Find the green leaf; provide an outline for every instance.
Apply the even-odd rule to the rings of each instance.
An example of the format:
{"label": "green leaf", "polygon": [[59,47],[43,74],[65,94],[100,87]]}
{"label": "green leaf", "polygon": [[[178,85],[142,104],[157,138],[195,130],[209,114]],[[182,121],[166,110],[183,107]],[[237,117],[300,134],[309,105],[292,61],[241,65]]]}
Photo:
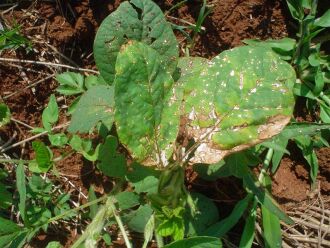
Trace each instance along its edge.
{"label": "green leaf", "polygon": [[320,116],[321,120],[325,123],[330,123],[330,107],[325,104],[321,102],[320,105]]}
{"label": "green leaf", "polygon": [[65,134],[61,133],[57,133],[59,134],[49,134],[48,136],[49,140],[53,146],[63,147],[64,145],[68,143],[68,138]]}
{"label": "green leaf", "polygon": [[19,163],[16,170],[16,184],[19,195],[19,203],[18,205],[21,216],[25,224],[28,224],[26,214],[26,183],[25,176],[24,165],[23,163]]}
{"label": "green leaf", "polygon": [[65,73],[58,74],[57,73],[56,78],[60,85],[57,89],[57,90],[60,94],[67,95],[75,95],[83,93],[85,91],[84,84],[84,76],[79,73],[69,72],[63,72]]}
{"label": "green leaf", "polygon": [[72,148],[73,149],[78,152],[83,152],[87,153],[91,151],[92,147],[92,143],[90,139],[83,139],[81,138],[77,135],[73,135],[69,143]]}
{"label": "green leaf", "polygon": [[185,229],[184,224],[184,219],[183,221],[185,209],[183,207],[179,206],[175,208],[174,209],[167,206],[163,206],[162,208],[161,206],[161,211],[156,212],[156,216],[157,230],[156,230],[159,235],[165,237],[170,236],[175,240],[180,240],[184,238],[184,233]]}
{"label": "green leaf", "polygon": [[290,120],[293,111],[294,99],[292,92],[292,88],[296,80],[295,72],[289,64],[283,61],[271,50],[261,47],[244,46],[235,48],[224,52],[210,61],[199,58],[183,58],[178,62],[181,69],[181,77],[178,84],[184,88],[184,113],[188,121],[186,133],[200,146],[195,150],[194,157],[190,162],[197,163],[216,163],[228,155],[255,145],[264,141],[279,133]]}
{"label": "green leaf", "polygon": [[209,181],[213,181],[221,177],[228,177],[233,175],[240,178],[246,173],[246,166],[254,166],[262,162],[251,150],[246,150],[237,153],[229,155],[228,157],[222,160],[217,163],[211,165],[201,164],[194,164],[194,170],[199,173],[197,174],[204,179]]}
{"label": "green leaf", "polygon": [[100,76],[90,75],[85,78],[85,86],[88,90],[89,89],[95,86],[100,85],[107,85],[104,81],[102,77]]}
{"label": "green leaf", "polygon": [[298,21],[303,19],[304,17],[304,11],[303,9],[301,0],[286,0],[288,6],[292,16],[294,19],[298,20]]}
{"label": "green leaf", "polygon": [[92,147],[92,141],[89,139],[83,139],[81,138],[77,135],[73,135],[73,136],[70,141],[69,144],[74,150],[80,153],[88,160],[94,162],[98,159],[99,155],[99,151],[101,146],[101,144],[98,144],[94,151]]}
{"label": "green leaf", "polygon": [[192,213],[192,211],[186,213],[185,221],[186,227],[185,226],[186,232],[186,236],[196,236],[201,235],[203,231],[204,231],[210,226],[216,222],[218,221],[219,217],[218,209],[214,202],[205,196],[201,194],[197,193],[192,193],[192,197],[197,211],[196,213]]}
{"label": "green leaf", "polygon": [[[276,150],[274,150],[274,153],[272,157],[272,163],[271,172],[274,173],[275,173],[280,163],[282,158],[285,153],[284,151]],[[284,138],[282,139],[277,139],[275,144],[279,146],[284,148],[287,147],[288,143],[288,139]]]}
{"label": "green leaf", "polygon": [[55,95],[52,94],[50,97],[49,102],[47,106],[44,110],[42,114],[42,122],[45,129],[49,132],[51,131],[51,129],[52,125],[56,123],[58,121],[58,117],[59,113],[58,106],[56,100]]}
{"label": "green leaf", "polygon": [[282,238],[280,222],[279,218],[270,211],[264,206],[262,205],[261,209],[262,209],[263,234],[266,248],[274,248],[278,247],[278,248],[282,247]]}
{"label": "green leaf", "polygon": [[222,246],[222,244],[219,238],[203,236],[198,236],[196,237],[189,238],[182,240],[176,241],[172,243],[165,246],[163,247],[166,248],[221,248]]}
{"label": "green leaf", "polygon": [[293,224],[294,223],[290,218],[290,217],[285,214],[280,208],[276,202],[271,196],[266,189],[263,189],[260,185],[260,183],[256,181],[251,173],[247,174],[243,178],[244,183],[248,190],[250,190],[255,196],[262,206],[266,207],[270,212],[277,216],[282,220],[289,224]]}
{"label": "green leaf", "polygon": [[168,163],[169,158],[172,156],[175,141],[177,137],[179,125],[179,102],[174,100],[176,92],[171,89],[174,82],[171,76],[163,67],[161,63],[161,58],[157,52],[143,43],[135,42],[129,42],[120,52],[117,58],[116,68],[115,89],[115,98],[116,110],[115,117],[118,134],[121,142],[127,147],[134,159],[143,164],[153,166],[160,166],[165,167]]}
{"label": "green leaf", "polygon": [[7,209],[11,206],[13,202],[13,198],[11,193],[8,191],[7,190],[5,185],[1,183],[0,184],[0,209]]}
{"label": "green leaf", "polygon": [[196,171],[201,178],[208,181],[214,181],[221,177],[226,177],[231,175],[230,169],[228,165],[227,167],[224,160],[222,160],[217,163],[209,165],[205,164],[194,164],[194,171]]}
{"label": "green leaf", "polygon": [[257,213],[257,201],[255,201],[254,204],[250,210],[247,217],[245,221],[245,224],[242,236],[240,242],[239,247],[249,248],[252,247],[253,242],[255,234],[256,217]]}
{"label": "green leaf", "polygon": [[277,136],[273,138],[273,140],[282,139],[282,138],[287,139],[291,139],[301,135],[312,135],[317,133],[324,129],[330,129],[330,124],[326,124],[308,123],[291,123],[290,125],[286,126],[282,132]]}
{"label": "green leaf", "polygon": [[9,246],[13,241],[14,240],[19,236],[19,232],[15,232],[17,233],[13,233],[5,235],[0,235],[0,247],[3,248],[3,247],[5,248],[9,247]]}
{"label": "green leaf", "polygon": [[158,51],[159,55],[159,59],[165,67],[172,74],[176,68],[178,55],[178,45],[170,24],[167,22],[160,8],[153,2],[149,0],[131,0],[133,1],[123,3],[111,14],[104,20],[98,30],[94,44],[94,52],[95,60],[101,74],[107,83],[110,84],[113,82],[115,75],[115,65],[117,60],[117,56],[122,46],[132,40],[140,41]]}
{"label": "green leaf", "polygon": [[147,248],[148,246],[148,244],[152,239],[154,235],[155,225],[155,220],[154,215],[152,215],[146,224],[144,231],[144,240],[142,248]]}
{"label": "green leaf", "polygon": [[285,154],[289,154],[290,156],[290,152],[286,149],[286,145],[275,143],[267,141],[268,142],[264,142],[260,145],[262,145],[266,147],[282,153]]}
{"label": "green leaf", "polygon": [[9,123],[10,119],[10,111],[7,105],[6,105],[2,103],[0,103],[0,127],[4,126],[5,124]]}
{"label": "green leaf", "polygon": [[314,25],[320,27],[330,27],[330,9],[329,9],[319,18],[318,18],[314,21]]}
{"label": "green leaf", "polygon": [[[88,194],[88,202],[91,202],[97,199],[97,197],[94,190],[93,186],[92,185],[89,189]],[[96,215],[98,210],[98,205],[96,204],[94,204],[89,207],[90,211],[89,214],[89,218],[93,219]]]}
{"label": "green leaf", "polygon": [[157,193],[159,179],[159,171],[157,171],[151,168],[143,166],[137,163],[133,163],[131,166],[131,170],[128,172],[127,177],[128,181],[134,186],[134,191],[139,194],[145,192],[149,193],[147,194]]}
{"label": "green leaf", "polygon": [[122,210],[130,209],[131,208],[136,206],[140,204],[139,200],[139,196],[136,193],[132,192],[119,192],[115,197],[119,205],[119,209]]}
{"label": "green leaf", "polygon": [[72,115],[72,119],[68,131],[72,133],[77,132],[84,133],[88,132],[100,121],[110,129],[113,123],[114,107],[114,90],[112,86],[99,85],[91,88],[81,97],[77,105],[75,110]]}
{"label": "green leaf", "polygon": [[294,49],[296,45],[296,40],[294,39],[288,38],[287,37],[277,40],[275,40],[271,39],[263,41],[259,40],[243,40],[244,43],[248,45],[255,46],[262,46],[274,49],[275,51],[277,50],[281,50],[287,52],[294,50]]}
{"label": "green leaf", "polygon": [[4,236],[3,235],[15,233],[20,231],[21,229],[20,227],[10,220],[5,219],[1,217],[0,218],[0,236]]}
{"label": "green leaf", "polygon": [[229,216],[219,222],[218,222],[207,229],[203,234],[209,236],[217,237],[221,237],[227,233],[239,220],[247,208],[252,199],[252,197],[250,194],[236,204],[233,210]]}
{"label": "green leaf", "polygon": [[52,160],[51,162],[52,156],[52,154],[48,147],[42,142],[38,141],[33,141],[32,144],[33,149],[35,152],[35,157],[38,167],[39,168],[41,172],[46,172],[50,169],[52,165]]}
{"label": "green leaf", "polygon": [[310,176],[313,184],[315,184],[318,173],[319,168],[317,155],[316,154],[314,150],[313,144],[313,140],[309,136],[305,135],[301,135],[294,138],[295,142],[302,152],[303,155],[305,159],[308,163],[310,167]]}
{"label": "green leaf", "polygon": [[304,84],[300,83],[296,83],[294,87],[293,91],[295,95],[305,97],[311,99],[315,99],[317,98],[315,94],[311,91],[309,87]]}
{"label": "green leaf", "polygon": [[126,160],[124,155],[121,154],[116,151],[118,145],[117,138],[113,136],[108,136],[105,141],[105,143],[100,146],[98,160],[100,161],[98,164],[98,168],[106,175],[110,177],[113,177],[124,178],[127,172]]}
{"label": "green leaf", "polygon": [[112,240],[110,234],[108,233],[104,233],[102,237],[106,245],[110,246],[112,244]]}
{"label": "green leaf", "polygon": [[318,68],[315,75],[315,85],[313,90],[314,94],[319,95],[323,89],[325,84],[324,79],[323,72],[322,72],[320,67],[318,67]]}
{"label": "green leaf", "polygon": [[310,55],[308,58],[308,60],[311,66],[315,67],[319,66],[321,61],[320,54],[319,52],[315,52],[311,54]]}
{"label": "green leaf", "polygon": [[63,246],[59,243],[61,242],[55,241],[51,241],[53,242],[48,243],[46,247],[47,248],[60,248]]}
{"label": "green leaf", "polygon": [[148,205],[142,205],[144,206],[140,206],[136,211],[132,211],[132,212],[125,216],[123,216],[123,219],[127,224],[130,229],[136,232],[143,233],[146,225],[151,216],[153,212],[152,208]]}

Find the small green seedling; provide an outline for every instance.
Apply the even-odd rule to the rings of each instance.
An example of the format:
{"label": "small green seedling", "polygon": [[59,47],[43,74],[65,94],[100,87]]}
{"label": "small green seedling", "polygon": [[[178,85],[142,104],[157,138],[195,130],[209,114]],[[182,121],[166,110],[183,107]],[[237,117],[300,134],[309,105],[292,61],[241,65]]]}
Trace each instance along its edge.
{"label": "small green seedling", "polygon": [[1,50],[10,49],[16,49],[20,47],[23,47],[29,51],[32,49],[32,45],[30,41],[26,38],[20,34],[20,26],[16,25],[14,28],[10,29],[0,29],[0,52]]}
{"label": "small green seedling", "polygon": [[0,102],[0,127],[1,127],[7,124],[10,120],[10,115],[11,117],[10,111],[7,105],[3,103]]}

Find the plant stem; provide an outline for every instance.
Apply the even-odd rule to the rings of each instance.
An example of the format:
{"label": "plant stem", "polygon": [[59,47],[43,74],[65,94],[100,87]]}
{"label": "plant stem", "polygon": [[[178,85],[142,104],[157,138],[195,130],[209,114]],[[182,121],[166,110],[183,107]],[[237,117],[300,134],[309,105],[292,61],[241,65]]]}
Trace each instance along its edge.
{"label": "plant stem", "polygon": [[59,220],[72,213],[75,212],[79,211],[86,208],[90,206],[98,203],[103,201],[109,197],[106,195],[103,196],[97,199],[87,203],[75,208],[69,210],[59,215],[53,217],[47,220],[46,223],[41,224],[40,227],[46,224],[49,224],[55,221]]}
{"label": "plant stem", "polygon": [[12,159],[0,159],[0,163],[16,163],[14,164],[22,163],[26,164],[30,162],[30,160],[13,159]]}
{"label": "plant stem", "polygon": [[165,14],[166,17],[171,11],[172,11],[177,8],[181,7],[183,4],[187,2],[187,0],[183,0],[179,2],[170,8]]}
{"label": "plant stem", "polygon": [[109,208],[113,214],[117,223],[122,234],[127,248],[132,248],[131,244],[128,237],[123,224],[120,217],[117,213],[117,211],[115,206],[112,201],[109,205]]}
{"label": "plant stem", "polygon": [[[30,160],[14,159],[0,159],[0,163],[16,163],[14,164],[22,163],[27,164],[31,162],[32,161],[34,160]],[[65,153],[53,159],[54,164],[55,163],[59,162],[64,159],[71,155],[71,154],[75,153],[75,151],[71,151],[66,153]]]}
{"label": "plant stem", "polygon": [[157,231],[155,231],[155,236],[158,247],[158,248],[162,248],[164,246],[164,242],[163,237],[158,234],[157,235]]}
{"label": "plant stem", "polygon": [[268,168],[269,168],[270,162],[274,153],[274,150],[271,148],[269,148],[267,152],[266,156],[263,163],[263,168],[262,168],[258,179],[260,183],[262,183],[264,176],[265,175]]}
{"label": "plant stem", "polygon": [[88,226],[85,231],[72,246],[71,248],[76,248],[80,246],[81,244],[85,242],[85,246],[88,247],[96,247],[96,245],[97,241],[95,239],[102,230],[104,226],[106,219],[110,217],[113,213],[112,209],[110,207],[112,203],[113,205],[114,198],[112,197],[108,197],[106,204],[101,207],[92,221]]}
{"label": "plant stem", "polygon": [[323,101],[329,106],[330,106],[330,98],[323,93],[325,92],[321,92],[319,96],[320,96]]}

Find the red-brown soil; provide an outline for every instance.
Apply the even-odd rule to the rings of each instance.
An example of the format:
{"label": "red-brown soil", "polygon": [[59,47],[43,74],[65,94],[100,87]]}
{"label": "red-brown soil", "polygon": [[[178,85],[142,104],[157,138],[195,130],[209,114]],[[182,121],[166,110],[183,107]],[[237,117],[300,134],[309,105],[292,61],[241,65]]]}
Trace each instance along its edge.
{"label": "red-brown soil", "polygon": [[[15,9],[4,14],[2,22],[8,25],[20,24],[22,33],[31,39],[33,44],[33,51],[27,52],[21,48],[16,51],[1,52],[0,57],[52,62],[92,69],[96,69],[92,54],[93,40],[98,27],[104,18],[119,6],[120,0],[84,0],[82,1],[38,1],[34,3],[22,1]],[[212,12],[205,20],[203,24],[205,31],[198,35],[192,55],[211,58],[226,49],[242,45],[242,40],[254,38],[263,39],[273,38],[278,39],[290,35],[294,35],[295,22],[290,18],[285,1],[275,0],[221,0],[223,1],[207,1],[214,5]],[[57,85],[55,78],[50,78],[30,88],[25,87],[52,74],[64,71],[59,68],[49,66],[0,61],[0,95],[11,110],[14,118],[34,127],[41,126],[41,113]],[[309,168],[297,150],[293,149],[290,156],[283,159],[277,173],[274,175],[273,194],[283,207],[289,207],[314,197],[310,189]],[[95,186],[98,193],[107,192],[111,186],[110,180],[96,172],[93,165],[83,161],[80,155],[75,155],[58,164],[57,169],[85,194],[91,184]],[[239,180],[223,179],[212,184],[201,182],[197,178],[193,183],[193,189],[205,192],[218,203],[222,216],[228,214],[234,205],[242,196],[243,192]],[[325,199],[329,202],[330,188],[330,148],[321,148],[317,153],[319,159],[320,171],[319,179],[321,187],[321,192]],[[194,23],[197,19],[202,1],[193,0],[181,7],[168,13],[168,20],[182,25],[181,19]],[[4,142],[14,136],[14,141],[19,141],[31,136],[28,128],[16,123],[12,123],[6,127],[0,130],[0,137]],[[23,149],[18,147],[8,152],[28,159],[32,158],[31,148],[28,142]],[[158,1],[163,10],[167,11],[178,1],[172,0]],[[183,35],[176,30],[181,49],[187,44]],[[68,244],[76,238],[73,232],[63,240]],[[67,99],[61,99],[59,104],[64,110],[68,104]],[[44,243],[40,242],[34,247],[43,247]],[[67,117],[63,116],[60,123],[65,123]],[[39,240],[52,238],[41,235]],[[220,206],[226,206],[223,211]],[[17,93],[9,97],[11,93]]]}

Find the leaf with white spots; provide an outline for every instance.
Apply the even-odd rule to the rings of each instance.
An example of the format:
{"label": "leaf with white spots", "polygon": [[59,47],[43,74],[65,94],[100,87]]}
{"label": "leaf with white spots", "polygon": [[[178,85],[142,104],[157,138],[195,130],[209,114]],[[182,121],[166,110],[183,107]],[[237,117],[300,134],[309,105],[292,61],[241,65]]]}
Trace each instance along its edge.
{"label": "leaf with white spots", "polygon": [[280,132],[290,120],[293,111],[294,99],[292,92],[292,88],[295,81],[295,72],[289,64],[283,61],[271,50],[260,47],[243,46],[222,53],[210,61],[199,58],[186,58],[179,61],[179,66],[183,72],[178,83],[184,90],[183,112],[188,120],[186,131],[189,137],[193,138],[198,146],[191,161],[197,163],[216,163],[229,154],[245,149],[272,137]]}
{"label": "leaf with white spots", "polygon": [[150,46],[158,52],[160,60],[169,72],[173,73],[177,66],[178,52],[178,45],[174,34],[170,24],[166,20],[160,8],[155,3],[150,0],[133,0],[124,2],[119,6],[117,10],[110,14],[102,23],[97,33],[94,44],[94,55],[97,66],[102,76],[108,84],[112,84],[115,76],[115,66],[118,54],[120,50],[121,46],[132,40],[140,41]]}
{"label": "leaf with white spots", "polygon": [[180,103],[177,99],[181,99],[173,86],[174,82],[170,72],[164,70],[161,62],[161,58],[156,50],[140,42],[133,41],[123,46],[118,56],[116,65],[115,92],[115,102],[116,108],[115,119],[118,133],[120,140],[126,147],[137,161],[145,165],[160,166],[166,166],[173,153],[174,146],[178,131],[179,123],[179,107]]}

